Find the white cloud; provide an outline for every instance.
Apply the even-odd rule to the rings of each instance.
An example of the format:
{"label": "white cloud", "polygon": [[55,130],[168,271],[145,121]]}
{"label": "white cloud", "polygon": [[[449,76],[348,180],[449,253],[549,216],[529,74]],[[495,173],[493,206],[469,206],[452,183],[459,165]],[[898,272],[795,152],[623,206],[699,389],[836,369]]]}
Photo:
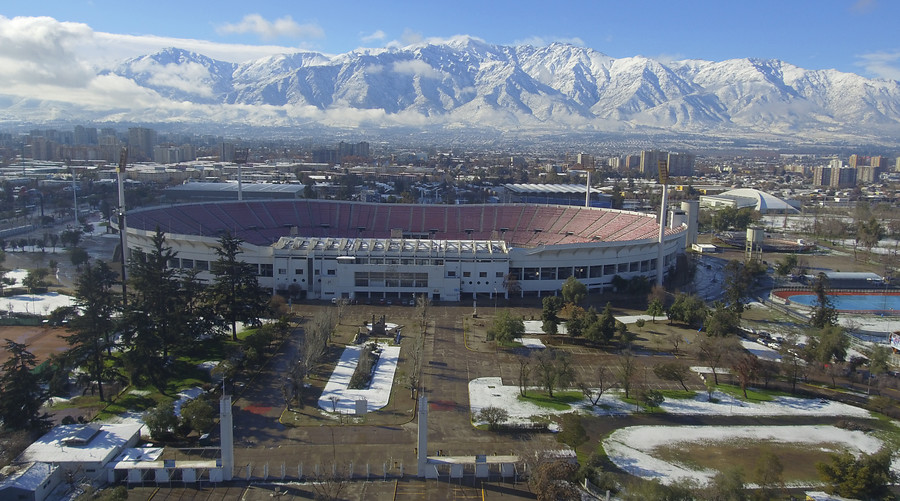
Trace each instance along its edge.
{"label": "white cloud", "polygon": [[370,34],[361,36],[360,40],[365,43],[371,43],[377,41],[384,40],[387,36],[385,32],[381,30],[377,30]]}
{"label": "white cloud", "polygon": [[207,68],[200,64],[193,62],[180,64],[176,63],[161,65],[155,61],[146,58],[139,64],[134,65],[135,70],[149,73],[151,76],[148,82],[153,85],[172,88],[204,97],[210,97],[214,94],[211,87],[212,79]]}
{"label": "white cloud", "polygon": [[393,64],[392,68],[394,72],[402,74],[417,75],[422,77],[439,79],[443,77],[442,73],[432,67],[427,63],[421,60],[409,60],[405,61],[398,61]]}
{"label": "white cloud", "polygon": [[861,67],[870,75],[880,78],[896,80],[900,80],[900,49],[893,51],[884,51],[856,56],[859,60],[854,65]]}
{"label": "white cloud", "polygon": [[533,36],[522,40],[517,40],[513,43],[516,45],[530,45],[536,47],[543,47],[556,42],[569,44],[577,46],[586,46],[585,42],[580,37],[569,37],[547,36]]}
{"label": "white cloud", "polygon": [[82,44],[91,43],[92,31],[88,26],[80,23],[62,23],[48,17],[25,17],[7,18],[0,15],[0,86],[14,86],[18,84],[38,85],[48,81],[60,86],[83,86],[92,78],[92,72],[88,66],[79,56],[75,50]]}
{"label": "white cloud", "polygon": [[296,38],[324,38],[324,30],[318,25],[313,23],[299,24],[293,20],[291,16],[287,16],[271,21],[267,20],[258,14],[247,14],[240,22],[233,24],[227,23],[217,28],[217,32],[221,34],[245,34],[250,33],[258,35],[262,40],[272,40],[283,37]]}

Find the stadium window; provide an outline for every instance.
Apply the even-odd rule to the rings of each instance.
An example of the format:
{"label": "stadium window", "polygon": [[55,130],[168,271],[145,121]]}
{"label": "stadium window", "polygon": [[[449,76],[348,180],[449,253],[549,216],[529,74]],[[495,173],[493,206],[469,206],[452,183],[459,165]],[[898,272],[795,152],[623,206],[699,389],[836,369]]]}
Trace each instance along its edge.
{"label": "stadium window", "polygon": [[170,268],[179,268],[180,264],[179,259],[175,258],[172,258],[168,260],[167,266]]}
{"label": "stadium window", "polygon": [[523,276],[524,280],[537,280],[539,277],[539,268],[524,268],[524,274]]}
{"label": "stadium window", "polygon": [[205,271],[209,270],[209,262],[205,260],[196,260],[194,264],[194,269]]}
{"label": "stadium window", "polygon": [[287,269],[281,268],[278,269],[278,274],[281,275],[286,275],[287,273]]}
{"label": "stadium window", "polygon": [[574,275],[576,279],[580,279],[587,278],[587,267],[583,266],[576,266],[574,269]]}
{"label": "stadium window", "polygon": [[556,280],[556,267],[545,267],[540,269],[540,280]]}
{"label": "stadium window", "polygon": [[614,265],[604,265],[603,270],[603,274],[606,276],[615,275],[616,273],[616,265],[612,264]]}
{"label": "stadium window", "polygon": [[498,278],[502,278],[504,277],[504,273],[502,271],[498,271],[495,273],[495,277]]}
{"label": "stadium window", "polygon": [[440,259],[435,259],[433,264],[436,266],[441,266],[444,264],[444,260]]}
{"label": "stadium window", "polygon": [[265,277],[272,277],[273,275],[273,265],[271,264],[260,264],[259,267],[259,275]]}
{"label": "stadium window", "polygon": [[557,278],[561,280],[565,280],[566,279],[573,274],[572,267],[559,267],[557,270]]}
{"label": "stadium window", "polygon": [[467,271],[464,271],[462,275],[465,279],[466,278],[471,276],[471,272]]}
{"label": "stadium window", "polygon": [[327,271],[326,269],[326,274],[330,276],[334,276],[336,274],[336,270],[334,269],[328,269]]}
{"label": "stadium window", "polygon": [[187,269],[193,269],[194,265],[194,261],[191,259],[182,259],[182,268]]}
{"label": "stadium window", "polygon": [[450,270],[448,270],[447,273],[447,277],[456,277],[456,271]]}
{"label": "stadium window", "polygon": [[297,268],[299,269],[295,269],[295,275],[303,275],[304,273],[303,269]]}
{"label": "stadium window", "polygon": [[650,264],[649,260],[644,260],[646,261],[641,261],[641,272],[646,272],[650,270]]}
{"label": "stadium window", "polygon": [[592,278],[598,278],[603,276],[603,266],[591,266],[589,270],[589,277]]}
{"label": "stadium window", "polygon": [[316,269],[315,271],[314,269],[314,275],[317,276],[320,274],[320,270]]}
{"label": "stadium window", "polygon": [[640,268],[640,261],[630,262],[629,272],[638,272]]}
{"label": "stadium window", "polygon": [[486,271],[483,271],[479,272],[479,277],[481,278],[485,278],[487,277],[487,273]]}

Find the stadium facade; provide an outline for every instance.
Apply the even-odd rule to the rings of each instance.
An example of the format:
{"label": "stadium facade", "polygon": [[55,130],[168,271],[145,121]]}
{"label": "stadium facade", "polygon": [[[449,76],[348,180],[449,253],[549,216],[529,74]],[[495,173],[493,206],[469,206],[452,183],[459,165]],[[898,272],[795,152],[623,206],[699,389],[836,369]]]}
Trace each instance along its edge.
{"label": "stadium facade", "polygon": [[[135,210],[127,215],[127,239],[130,251],[141,249],[149,253],[156,229],[166,234],[166,242],[178,254],[169,267],[198,270],[200,280],[211,280],[210,268],[220,236],[227,232],[243,240],[241,259],[257,268],[261,286],[311,299],[347,298],[362,301],[407,300],[424,293],[433,300],[457,301],[481,298],[555,295],[569,276],[574,276],[594,292],[611,290],[614,275],[629,279],[640,275],[652,280],[657,275],[658,229],[657,217],[636,212],[569,206],[519,204],[449,205],[382,204],[315,200],[275,200],[186,204]],[[679,224],[664,231],[664,271],[674,268],[677,256],[685,250],[686,226]]]}

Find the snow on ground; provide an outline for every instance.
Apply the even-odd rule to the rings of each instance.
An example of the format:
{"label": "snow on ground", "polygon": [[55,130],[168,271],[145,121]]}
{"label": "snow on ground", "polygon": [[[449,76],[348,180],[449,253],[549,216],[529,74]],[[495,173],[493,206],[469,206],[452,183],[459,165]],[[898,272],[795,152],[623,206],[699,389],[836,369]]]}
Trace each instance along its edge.
{"label": "snow on ground", "polygon": [[742,338],[740,338],[740,343],[743,348],[758,358],[779,362],[783,359],[777,350],[761,344],[757,342]]}
{"label": "snow on ground", "polygon": [[[389,402],[392,383],[400,352],[400,347],[383,344],[378,344],[382,350],[376,365],[372,379],[368,389],[362,390],[348,389],[348,385],[357,364],[362,346],[350,346],[346,347],[319,399],[318,404],[320,408],[330,412],[334,408],[337,412],[355,414],[355,401],[361,399],[367,399],[367,409],[370,413],[383,407]],[[338,397],[338,401],[334,407],[331,400],[332,396]]]}
{"label": "snow on ground", "polygon": [[714,391],[713,396],[714,401],[709,401],[706,392],[700,392],[692,399],[666,399],[660,407],[668,413],[679,415],[733,415],[756,416],[841,416],[863,418],[870,418],[871,414],[867,410],[838,402],[824,399],[808,399],[795,397],[779,396],[773,397],[773,401],[763,402],[748,402],[742,401],[722,392]]}
{"label": "snow on ground", "polygon": [[[4,310],[15,313],[25,313],[41,315],[46,315],[59,307],[73,305],[73,298],[56,292],[49,292],[41,294],[21,294],[0,299],[0,310]],[[17,269],[7,273],[6,278],[16,279],[16,285],[21,286],[22,281],[27,274],[27,270]]]}
{"label": "snow on ground", "polygon": [[[863,409],[838,402],[826,400],[779,396],[768,402],[743,402],[717,390],[713,395],[714,401],[709,401],[706,392],[700,392],[692,399],[666,399],[660,407],[669,414],[684,415],[706,415],[710,416],[727,415],[762,416],[841,416],[865,418],[871,417],[870,413]],[[491,406],[503,408],[509,413],[510,421],[516,423],[528,422],[531,416],[557,415],[577,411],[581,411],[597,415],[624,415],[635,411],[635,406],[621,401],[623,394],[619,389],[607,391],[600,398],[596,406],[591,406],[589,401],[585,400],[572,405],[571,409],[558,411],[538,406],[532,403],[518,400],[519,390],[517,386],[504,386],[500,377],[484,377],[471,380],[469,384],[470,409],[473,415],[478,413],[483,408]]]}
{"label": "snow on ground", "polygon": [[192,400],[198,397],[204,393],[203,389],[199,387],[193,387],[182,391],[177,394],[179,398],[174,403],[174,412],[176,416],[181,417],[181,408],[187,401]]}
{"label": "snow on ground", "polygon": [[535,349],[543,349],[547,347],[538,339],[536,338],[515,338],[514,341],[522,344],[524,348]]}
{"label": "snow on ground", "polygon": [[824,450],[827,444],[833,444],[827,449],[833,451],[845,448],[870,454],[878,451],[883,445],[881,441],[860,431],[852,431],[830,426],[633,426],[614,431],[602,444],[611,461],[629,473],[649,479],[656,478],[667,484],[681,478],[690,478],[702,483],[708,482],[716,472],[708,469],[697,470],[688,466],[665,461],[652,456],[655,449],[662,446],[676,446],[680,443],[703,443],[712,444],[726,442],[747,441],[808,444]]}

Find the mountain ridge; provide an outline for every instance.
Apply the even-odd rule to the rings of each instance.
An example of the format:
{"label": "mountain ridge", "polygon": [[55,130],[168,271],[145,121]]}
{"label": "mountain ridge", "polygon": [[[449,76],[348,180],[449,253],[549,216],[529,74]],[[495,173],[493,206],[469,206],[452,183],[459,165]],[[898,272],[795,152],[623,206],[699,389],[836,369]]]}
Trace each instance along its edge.
{"label": "mountain ridge", "polygon": [[130,80],[165,103],[180,104],[115,112],[122,120],[141,116],[146,121],[244,121],[249,124],[286,126],[307,123],[336,127],[400,126],[497,128],[502,130],[615,131],[644,129],[706,134],[790,136],[808,140],[820,137],[851,138],[856,135],[896,142],[900,127],[900,82],[872,79],[835,70],[807,70],[776,59],[741,58],[722,61],[689,60],[662,61],[640,56],[614,58],[593,49],[561,43],[541,47],[492,45],[473,37],[458,37],[439,43],[424,42],[400,48],[362,49],[332,56],[310,51],[273,55],[237,64],[221,61],[174,47],[124,61],[104,73]]}

